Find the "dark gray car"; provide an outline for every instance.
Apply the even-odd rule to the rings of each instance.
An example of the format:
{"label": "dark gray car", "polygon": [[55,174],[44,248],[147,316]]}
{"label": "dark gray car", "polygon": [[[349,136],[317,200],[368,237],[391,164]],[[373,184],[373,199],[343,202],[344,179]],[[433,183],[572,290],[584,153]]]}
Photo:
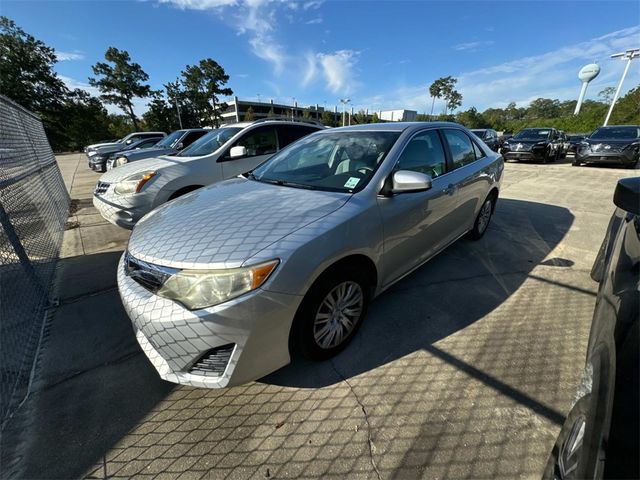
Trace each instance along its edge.
{"label": "dark gray car", "polygon": [[159,142],[152,148],[141,151],[124,151],[114,155],[107,161],[106,168],[108,170],[132,162],[148,158],[156,157],[164,155],[173,155],[177,153],[188,146],[211,130],[210,129],[197,128],[193,129],[183,129],[174,131]]}

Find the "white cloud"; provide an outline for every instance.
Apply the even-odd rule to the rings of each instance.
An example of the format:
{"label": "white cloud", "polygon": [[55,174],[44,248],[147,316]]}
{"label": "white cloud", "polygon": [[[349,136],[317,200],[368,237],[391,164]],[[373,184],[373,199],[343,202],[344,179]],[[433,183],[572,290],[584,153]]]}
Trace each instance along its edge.
{"label": "white cloud", "polygon": [[316,17],[305,22],[306,25],[310,25],[319,24],[323,23],[323,18],[321,17]]}
{"label": "white cloud", "polygon": [[[564,100],[577,98],[580,86],[576,73],[584,64],[597,60],[601,67],[601,74],[590,84],[587,94],[587,98],[596,98],[599,91],[608,86],[616,86],[624,67],[624,61],[609,59],[610,54],[636,46],[640,30],[640,26],[634,26],[541,54],[517,59],[462,73],[442,72],[442,75],[452,73],[458,78],[457,88],[463,96],[463,110],[473,106],[481,110],[491,107],[503,107],[513,100],[520,106],[524,106],[536,98],[543,97]],[[375,95],[366,100],[373,108],[412,108],[421,112],[430,110],[431,102],[428,92],[428,81],[421,85],[413,85],[400,87],[390,94]],[[624,90],[626,91],[640,83],[640,69],[631,68],[625,83]],[[442,112],[443,103],[437,100],[434,112]]]}
{"label": "white cloud", "polygon": [[303,9],[306,10],[313,9],[317,9],[325,2],[322,0],[313,0],[303,3]]}
{"label": "white cloud", "polygon": [[202,10],[214,9],[227,6],[236,5],[238,0],[157,0],[162,4],[171,4],[181,9]]}
{"label": "white cloud", "polygon": [[328,89],[334,93],[345,94],[349,94],[354,91],[357,84],[355,78],[354,66],[358,59],[359,52],[351,50],[340,50],[331,54],[325,53],[318,53],[316,56],[324,76],[326,80]]}
{"label": "white cloud", "polygon": [[494,44],[495,42],[491,40],[485,41],[478,41],[462,43],[452,46],[453,49],[457,51],[463,51],[467,50],[472,51],[476,51],[481,48],[490,46]]}
{"label": "white cloud", "polygon": [[82,60],[86,57],[85,56],[82,52],[78,51],[71,52],[57,51],[55,53],[58,61],[69,61]]}

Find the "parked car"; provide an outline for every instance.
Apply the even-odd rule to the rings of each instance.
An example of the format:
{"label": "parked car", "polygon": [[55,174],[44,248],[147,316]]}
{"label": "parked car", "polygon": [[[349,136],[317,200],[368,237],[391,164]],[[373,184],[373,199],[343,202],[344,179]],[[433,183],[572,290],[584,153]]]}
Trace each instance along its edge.
{"label": "parked car", "polygon": [[506,160],[531,160],[538,161],[545,163],[558,160],[563,155],[563,141],[558,130],[554,128],[526,128],[519,132],[501,146],[501,152]]}
{"label": "parked car", "polygon": [[573,164],[575,166],[591,163],[619,163],[628,168],[633,168],[637,163],[640,156],[640,126],[636,125],[628,125],[624,126],[608,126],[598,128],[579,144]]}
{"label": "parked car", "polygon": [[499,149],[502,143],[496,131],[492,129],[472,129],[471,131],[494,151],[497,152]]}
{"label": "parked car", "polygon": [[640,478],[639,456],[640,446],[639,410],[640,400],[640,331],[639,327],[640,307],[640,177],[620,179],[614,193],[614,203],[618,207],[611,218],[606,234],[591,273],[592,277],[599,285],[588,344],[585,368],[572,409],[567,417],[551,453],[544,475],[547,479],[564,479]]}
{"label": "parked car", "polygon": [[586,135],[582,134],[573,134],[568,136],[569,145],[567,149],[567,153],[570,153],[575,154],[579,145],[586,137]]}
{"label": "parked car", "polygon": [[290,362],[290,348],[318,361],[333,356],[347,345],[363,322],[370,300],[466,234],[477,240],[485,234],[497,202],[504,166],[503,159],[458,123],[393,123],[359,125],[318,131],[283,150],[249,174],[204,188],[154,210],[136,225],[118,268],[118,284],[123,304],[134,325],[138,341],[164,380],[204,387],[225,387],[256,379]]}
{"label": "parked car", "polygon": [[[119,154],[122,152],[131,152],[150,149],[158,143],[164,137],[150,137],[132,143],[115,154]],[[89,158],[89,168],[98,172],[105,172],[106,170],[107,163],[115,153],[106,153],[104,154],[99,152]]]}
{"label": "parked car", "polygon": [[162,137],[166,136],[166,132],[134,132],[113,143],[105,143],[93,144],[85,147],[85,153],[87,154],[88,160],[94,155],[101,152],[101,154],[110,153],[121,150],[131,144],[140,140],[155,137]]}
{"label": "parked car", "polygon": [[173,155],[179,152],[210,131],[210,129],[197,128],[195,129],[185,129],[177,130],[165,137],[155,145],[153,149],[147,149],[143,151],[129,151],[123,150],[111,155],[107,162],[106,166],[107,170],[135,161],[162,155]]}
{"label": "parked car", "polygon": [[570,144],[568,137],[564,131],[560,130],[558,131],[559,135],[559,140],[562,144],[562,150],[560,156],[560,158],[566,158],[566,157]]}
{"label": "parked car", "polygon": [[93,204],[106,220],[130,230],[141,217],[163,203],[196,189],[252,170],[282,148],[302,137],[323,128],[320,124],[299,121],[263,119],[257,121],[232,124],[211,131],[174,156],[160,156],[133,162],[106,172],[100,179],[94,191]]}

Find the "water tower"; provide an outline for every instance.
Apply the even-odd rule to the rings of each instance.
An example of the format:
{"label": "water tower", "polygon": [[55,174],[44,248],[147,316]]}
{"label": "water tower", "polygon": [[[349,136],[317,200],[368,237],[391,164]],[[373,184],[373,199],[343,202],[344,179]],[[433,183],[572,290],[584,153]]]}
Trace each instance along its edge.
{"label": "water tower", "polygon": [[582,85],[580,93],[574,113],[574,115],[579,113],[582,103],[584,99],[587,87],[590,81],[597,77],[600,72],[600,68],[597,64],[593,63],[585,66],[578,72],[578,77],[582,83]]}

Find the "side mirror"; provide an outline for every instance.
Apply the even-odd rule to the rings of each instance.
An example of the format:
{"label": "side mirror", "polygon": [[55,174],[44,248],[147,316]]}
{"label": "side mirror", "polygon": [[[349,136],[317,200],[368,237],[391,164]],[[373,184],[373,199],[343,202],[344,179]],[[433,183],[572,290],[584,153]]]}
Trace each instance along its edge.
{"label": "side mirror", "polygon": [[125,142],[126,145],[130,145],[133,141],[134,140],[130,139]]}
{"label": "side mirror", "polygon": [[432,180],[428,175],[418,172],[406,170],[400,170],[393,173],[391,193],[401,193],[425,191],[432,187]]}
{"label": "side mirror", "polygon": [[247,155],[247,150],[245,146],[236,146],[231,148],[229,155],[229,157],[233,159],[243,157]]}
{"label": "side mirror", "polygon": [[185,147],[184,146],[183,142],[179,142],[176,146],[176,150],[181,150]]}
{"label": "side mirror", "polygon": [[614,194],[614,204],[618,207],[626,211],[636,215],[640,215],[640,177],[633,177],[629,178],[625,178],[618,181]]}

